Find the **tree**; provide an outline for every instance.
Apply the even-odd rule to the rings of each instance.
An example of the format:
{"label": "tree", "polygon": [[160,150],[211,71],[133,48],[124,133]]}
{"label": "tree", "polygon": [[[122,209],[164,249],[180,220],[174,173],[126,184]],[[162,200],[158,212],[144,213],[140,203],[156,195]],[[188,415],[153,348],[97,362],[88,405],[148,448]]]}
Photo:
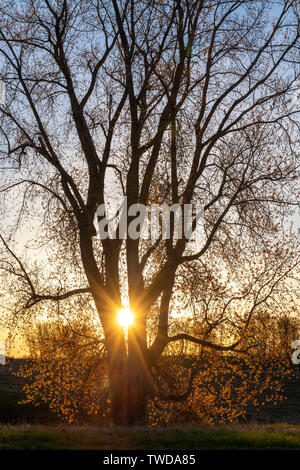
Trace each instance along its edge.
{"label": "tree", "polygon": [[[154,380],[158,392],[148,404],[145,422],[150,426],[169,423],[193,424],[197,425],[234,422],[247,418],[253,412],[257,413],[266,403],[277,404],[284,398],[284,388],[287,378],[291,377],[290,360],[290,347],[287,361],[278,341],[275,318],[266,317],[266,312],[259,312],[258,321],[263,321],[264,329],[258,324],[254,337],[250,334],[248,339],[256,342],[256,348],[249,349],[248,354],[235,356],[232,352],[217,351],[199,347],[186,349],[189,344],[182,343],[183,348],[173,348],[158,361],[154,371]],[[102,424],[106,423],[111,413],[111,406],[108,387],[107,363],[99,336],[94,325],[88,327],[80,318],[66,324],[59,321],[39,323],[26,331],[26,342],[30,350],[30,359],[23,364],[15,374],[25,380],[24,392],[27,398],[21,402],[37,405],[44,403],[60,418],[71,423],[83,419]],[[194,327],[190,324],[181,327],[194,333]]]}
{"label": "tree", "polygon": [[26,331],[26,343],[30,351],[30,360],[20,367],[16,375],[25,379],[24,391],[26,396],[22,403],[32,402],[35,406],[45,402],[53,412],[61,418],[70,422],[79,416],[101,415],[102,420],[109,416],[110,402],[108,394],[106,363],[102,344],[98,337],[97,330],[94,325],[74,319],[67,325],[62,322],[41,322]]}
{"label": "tree", "polygon": [[[93,301],[102,325],[109,364],[113,421],[120,424],[132,424],[143,418],[148,400],[155,393],[151,371],[168,345],[181,339],[220,351],[238,351],[257,308],[221,322],[232,326],[227,340],[215,333],[212,340],[202,335],[169,336],[169,315],[179,289],[178,282],[184,272],[201,272],[213,257],[229,267],[236,264],[240,250],[246,256],[265,249],[280,226],[281,218],[297,200],[298,156],[296,152],[299,127],[293,98],[298,77],[299,17],[297,2],[292,0],[278,3],[246,1],[176,0],[171,1],[97,0],[24,0],[19,3],[4,1],[1,6],[0,53],[3,59],[2,78],[6,85],[6,104],[1,106],[1,149],[3,169],[11,180],[2,186],[3,195],[24,189],[21,213],[27,211],[28,200],[44,201],[48,238],[55,237],[61,245],[57,251],[62,257],[54,260],[56,276],[45,286],[33,268],[29,269],[2,235],[2,241],[18,271],[5,261],[5,269],[18,275],[21,284],[19,305],[28,310],[48,300],[58,301],[88,295]],[[201,203],[204,207],[205,240],[197,252],[191,252],[188,238],[175,239],[173,217],[170,239],[159,238],[153,243],[137,238],[95,240],[94,220],[97,208],[109,200],[112,184],[127,198],[128,205],[159,203],[178,204]],[[136,319],[128,332],[128,350],[123,329],[116,323],[116,315],[126,296]],[[157,319],[156,335],[150,345],[147,336],[147,322]],[[275,275],[269,286],[278,284],[282,278]],[[159,309],[157,315],[152,316],[154,305]],[[129,215],[126,231],[134,218]],[[216,319],[211,328],[219,326]]]}
{"label": "tree", "polygon": [[[171,305],[169,335],[173,340],[152,370],[156,393],[147,406],[146,423],[150,425],[173,423],[205,424],[234,422],[248,417],[268,403],[277,404],[283,399],[286,380],[292,376],[291,361],[291,344],[299,335],[298,319],[292,312],[296,313],[299,300],[294,288],[288,288],[287,283],[293,280],[294,247],[284,256],[278,253],[280,247],[278,242],[276,253],[261,254],[257,261],[240,262],[242,270],[231,272],[227,279],[211,266],[210,272],[181,272],[183,286],[177,286],[177,292],[184,293],[189,316],[176,315],[176,305]],[[25,321],[25,333],[31,359],[18,373],[25,381],[26,403],[46,402],[57,415],[70,422],[89,415],[99,423],[107,422],[111,407],[108,389],[107,362],[101,332],[95,323],[92,308],[87,304],[79,306],[77,301],[65,303],[48,318],[48,322],[33,324]],[[201,344],[185,342],[185,336],[195,336],[211,342],[230,337],[239,326],[239,320],[252,311],[256,311],[239,347],[239,353],[206,348]],[[152,310],[152,325],[148,323],[147,334],[155,336],[155,316],[159,313]],[[233,287],[228,281],[238,275],[238,280]],[[228,319],[235,319],[234,330]],[[40,322],[41,315],[38,309],[36,317]],[[286,252],[287,240],[282,243]],[[177,303],[183,308],[183,300]],[[252,276],[247,272],[250,267]],[[242,321],[240,328],[244,330]]]}

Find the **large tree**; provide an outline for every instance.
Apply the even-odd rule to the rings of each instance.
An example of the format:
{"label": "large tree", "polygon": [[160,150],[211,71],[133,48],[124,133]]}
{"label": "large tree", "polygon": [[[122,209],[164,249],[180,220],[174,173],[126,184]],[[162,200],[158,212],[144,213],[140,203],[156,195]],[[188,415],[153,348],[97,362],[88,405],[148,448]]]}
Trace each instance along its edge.
{"label": "large tree", "polygon": [[[255,311],[271,293],[284,275],[282,264],[274,269],[274,275],[259,292],[253,293],[253,305],[242,315],[215,316],[213,321],[206,315],[206,332],[201,328],[199,334],[169,334],[169,312],[183,300],[176,299],[183,274],[195,272],[210,282],[208,264],[217,260],[234,268],[241,254],[265,250],[289,205],[297,203],[298,156],[296,151],[299,127],[296,117],[295,91],[299,70],[299,5],[293,0],[278,2],[265,1],[157,0],[21,0],[17,2],[3,0],[1,7],[0,52],[2,59],[1,77],[6,86],[6,102],[0,106],[1,161],[8,183],[2,184],[3,194],[24,188],[23,212],[35,193],[46,201],[45,220],[53,226],[48,230],[60,240],[73,268],[66,277],[66,259],[54,261],[62,268],[57,286],[42,286],[2,236],[2,241],[19,268],[19,276],[28,287],[22,293],[27,309],[46,300],[61,300],[86,294],[92,298],[103,329],[110,370],[113,419],[115,423],[134,423],[144,416],[148,397],[153,396],[152,369],[168,344],[183,340],[223,351],[238,351]],[[168,241],[159,236],[155,243],[137,238],[96,240],[94,223],[97,207],[110,199],[112,184],[127,198],[128,205],[159,203],[179,204],[200,203],[204,206],[204,236],[202,246],[192,253],[187,238],[175,239],[173,226]],[[115,320],[125,296],[136,318],[128,333],[128,349],[123,330]],[[226,342],[216,333],[212,338],[210,330],[227,324],[230,332]],[[147,324],[156,319],[155,336],[147,339]],[[68,290],[71,280],[84,278],[85,283]]]}

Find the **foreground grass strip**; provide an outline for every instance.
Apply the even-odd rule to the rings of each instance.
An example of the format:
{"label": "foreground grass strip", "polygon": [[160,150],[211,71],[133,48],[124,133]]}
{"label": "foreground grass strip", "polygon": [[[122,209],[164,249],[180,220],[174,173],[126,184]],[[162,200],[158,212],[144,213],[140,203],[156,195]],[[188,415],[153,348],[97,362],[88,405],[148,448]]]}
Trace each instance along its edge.
{"label": "foreground grass strip", "polygon": [[74,449],[76,448],[72,443],[58,437],[53,432],[48,432],[33,428],[22,429],[10,427],[7,429],[0,429],[0,450],[49,450],[56,449],[60,450],[67,449]]}
{"label": "foreground grass strip", "polygon": [[156,434],[147,435],[147,434],[136,436],[137,448],[152,449],[172,449],[205,450],[260,449],[300,449],[300,433],[292,433],[286,434],[277,432],[273,433],[263,432],[231,431],[216,432],[172,433],[168,434]]}
{"label": "foreground grass strip", "polygon": [[56,428],[37,426],[2,426],[0,430],[0,450],[9,449],[30,449],[34,450],[45,449],[83,449],[114,450],[118,449],[169,450],[181,449],[186,450],[223,450],[262,449],[266,450],[287,449],[300,449],[300,431],[292,431],[226,430],[210,430],[206,431],[190,430],[186,431],[182,430],[175,431],[171,430],[118,430],[90,428],[85,429],[77,428]]}

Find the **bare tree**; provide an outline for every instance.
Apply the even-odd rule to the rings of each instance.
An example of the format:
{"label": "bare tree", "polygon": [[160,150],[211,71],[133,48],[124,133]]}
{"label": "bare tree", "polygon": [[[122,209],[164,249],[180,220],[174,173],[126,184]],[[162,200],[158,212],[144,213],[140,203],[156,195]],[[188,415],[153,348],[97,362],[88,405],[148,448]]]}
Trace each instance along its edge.
{"label": "bare tree", "polygon": [[[1,8],[0,51],[3,61],[1,76],[6,85],[7,104],[0,106],[1,162],[4,172],[12,175],[10,183],[2,185],[2,194],[25,187],[23,211],[33,191],[44,191],[47,202],[48,220],[58,232],[72,234],[72,243],[65,243],[76,259],[75,273],[84,272],[85,282],[68,291],[40,291],[31,274],[3,237],[2,241],[19,268],[19,275],[27,286],[25,307],[30,308],[45,300],[61,300],[86,293],[92,297],[103,328],[109,362],[114,423],[135,423],[144,416],[148,397],[153,395],[152,368],[170,342],[180,339],[220,350],[238,350],[254,312],[254,308],[238,321],[239,326],[227,343],[192,336],[174,337],[168,333],[170,308],[183,269],[200,269],[205,260],[217,253],[230,264],[235,262],[237,253],[251,247],[261,250],[279,228],[281,218],[291,205],[297,204],[297,178],[299,174],[297,109],[293,98],[299,71],[299,14],[297,2],[293,0],[281,2],[186,0],[159,1],[111,0],[24,0],[18,3],[3,0]],[[204,205],[205,239],[197,252],[190,252],[187,237],[176,240],[174,234],[174,219],[170,238],[152,244],[139,238],[95,240],[94,220],[97,207],[108,200],[112,172],[129,205],[157,202],[183,205],[198,202]],[[129,329],[127,350],[123,329],[116,324],[116,313],[121,306],[125,290],[136,319]],[[151,344],[147,341],[147,325],[153,305],[158,305],[157,332]],[[127,230],[134,217],[128,216]],[[273,276],[275,286],[280,277]]]}

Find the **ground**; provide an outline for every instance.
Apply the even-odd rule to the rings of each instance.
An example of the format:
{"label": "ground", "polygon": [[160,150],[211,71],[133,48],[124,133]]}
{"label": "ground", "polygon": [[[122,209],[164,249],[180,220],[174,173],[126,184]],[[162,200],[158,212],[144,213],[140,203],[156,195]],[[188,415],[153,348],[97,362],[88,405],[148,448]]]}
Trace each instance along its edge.
{"label": "ground", "polygon": [[259,425],[219,426],[206,428],[148,429],[144,428],[128,429],[115,429],[71,426],[65,427],[60,425],[56,427],[28,425],[0,425],[0,450],[41,450],[58,449],[135,450],[173,450],[177,449],[190,450],[221,450],[262,449],[266,450],[283,449],[300,449],[300,426],[282,425]]}

